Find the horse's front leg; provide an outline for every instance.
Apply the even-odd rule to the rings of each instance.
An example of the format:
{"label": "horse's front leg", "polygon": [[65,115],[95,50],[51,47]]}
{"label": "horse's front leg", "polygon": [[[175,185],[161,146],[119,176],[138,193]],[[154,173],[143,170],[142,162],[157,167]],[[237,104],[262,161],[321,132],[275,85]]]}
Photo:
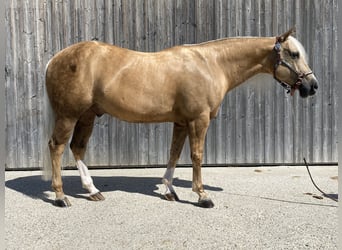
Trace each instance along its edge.
{"label": "horse's front leg", "polygon": [[178,201],[179,199],[172,185],[175,168],[183,147],[187,134],[187,127],[179,125],[175,123],[173,129],[173,134],[171,147],[170,152],[170,157],[165,174],[164,175],[162,181],[166,188],[166,191],[164,195],[167,200],[174,201]]}
{"label": "horse's front leg", "polygon": [[199,206],[207,208],[210,208],[214,207],[214,204],[207,193],[204,190],[202,181],[201,166],[203,155],[204,143],[206,134],[209,124],[210,120],[209,115],[204,113],[197,119],[189,123],[189,135],[191,152],[191,156],[193,168],[193,176],[192,187],[193,191],[199,195]]}

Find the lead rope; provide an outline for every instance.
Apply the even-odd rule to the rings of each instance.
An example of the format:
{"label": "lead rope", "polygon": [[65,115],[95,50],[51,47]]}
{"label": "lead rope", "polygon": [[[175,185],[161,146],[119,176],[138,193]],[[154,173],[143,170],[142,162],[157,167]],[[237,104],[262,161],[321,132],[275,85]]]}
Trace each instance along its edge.
{"label": "lead rope", "polygon": [[[318,187],[314,181],[310,172],[308,163],[307,162],[305,157],[303,157],[304,163],[305,165],[310,178],[314,186],[323,196],[328,198],[336,202],[338,202],[338,199],[334,198],[333,195],[328,194],[323,191]],[[293,126],[293,130],[295,127],[295,116],[293,106],[292,109],[292,116]],[[303,151],[301,150],[302,151],[302,155],[303,155]]]}
{"label": "lead rope", "polygon": [[338,202],[338,199],[334,198],[333,195],[328,194],[321,190],[315,183],[309,170],[308,164],[307,163],[305,157],[303,159],[307,170],[311,180],[313,184],[318,191],[322,193],[323,196],[328,198],[336,202]]}

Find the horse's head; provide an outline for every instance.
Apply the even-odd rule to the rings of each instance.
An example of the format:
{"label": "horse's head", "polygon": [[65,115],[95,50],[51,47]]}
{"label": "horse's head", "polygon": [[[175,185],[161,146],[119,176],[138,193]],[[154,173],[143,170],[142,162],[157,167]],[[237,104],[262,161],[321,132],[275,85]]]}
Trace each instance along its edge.
{"label": "horse's head", "polygon": [[276,56],[276,62],[275,62],[273,75],[276,80],[281,83],[281,85],[290,91],[292,96],[297,88],[300,92],[300,96],[304,98],[310,96],[314,95],[318,86],[317,80],[312,71],[308,65],[307,60],[307,56],[304,48],[298,40],[290,35],[296,30],[292,29],[276,38],[274,49]]}

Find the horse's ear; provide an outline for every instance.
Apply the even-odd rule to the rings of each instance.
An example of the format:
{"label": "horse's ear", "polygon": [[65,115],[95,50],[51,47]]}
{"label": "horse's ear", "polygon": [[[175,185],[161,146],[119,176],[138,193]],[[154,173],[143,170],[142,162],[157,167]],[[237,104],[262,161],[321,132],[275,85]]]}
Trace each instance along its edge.
{"label": "horse's ear", "polygon": [[281,43],[287,40],[287,38],[291,35],[296,32],[296,28],[294,27],[292,27],[292,28],[283,34],[277,37],[277,41]]}

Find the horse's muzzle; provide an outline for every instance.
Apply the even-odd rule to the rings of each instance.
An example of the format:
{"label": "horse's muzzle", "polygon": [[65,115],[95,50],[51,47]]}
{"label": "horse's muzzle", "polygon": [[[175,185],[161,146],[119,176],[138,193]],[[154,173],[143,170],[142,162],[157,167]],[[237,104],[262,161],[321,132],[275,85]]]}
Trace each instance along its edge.
{"label": "horse's muzzle", "polygon": [[305,97],[311,96],[315,94],[317,89],[318,89],[318,83],[315,77],[314,77],[309,80],[303,81],[303,83],[299,86],[298,90],[299,88],[300,96],[303,98],[307,98]]}

